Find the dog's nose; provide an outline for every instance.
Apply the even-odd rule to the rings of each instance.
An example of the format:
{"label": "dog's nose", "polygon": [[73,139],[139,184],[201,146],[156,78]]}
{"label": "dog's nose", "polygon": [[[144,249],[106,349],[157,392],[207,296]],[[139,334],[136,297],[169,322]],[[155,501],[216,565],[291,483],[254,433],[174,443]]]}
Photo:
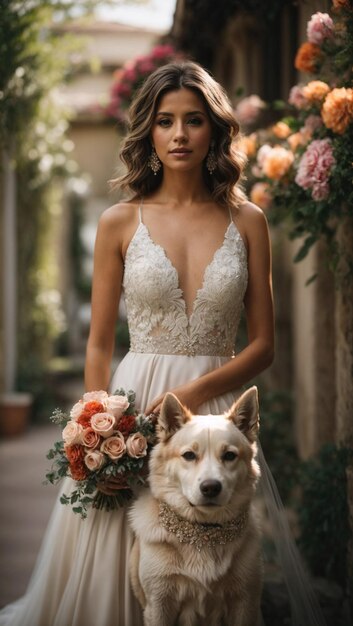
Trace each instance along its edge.
{"label": "dog's nose", "polygon": [[200,484],[200,488],[201,492],[204,496],[212,498],[217,496],[221,491],[222,489],[222,485],[220,481],[216,480],[209,479],[204,481]]}

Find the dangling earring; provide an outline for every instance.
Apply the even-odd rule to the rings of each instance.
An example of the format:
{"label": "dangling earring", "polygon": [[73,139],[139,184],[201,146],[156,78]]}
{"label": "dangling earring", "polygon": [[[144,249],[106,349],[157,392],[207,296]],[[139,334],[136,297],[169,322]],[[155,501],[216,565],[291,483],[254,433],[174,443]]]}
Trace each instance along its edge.
{"label": "dangling earring", "polygon": [[206,159],[206,166],[211,176],[217,167],[217,162],[215,153],[214,149],[214,145],[215,144],[211,143],[209,152]]}
{"label": "dangling earring", "polygon": [[148,165],[151,169],[153,172],[155,176],[157,173],[160,169],[162,165],[161,162],[158,157],[154,147],[152,147],[152,151],[150,156],[148,160]]}

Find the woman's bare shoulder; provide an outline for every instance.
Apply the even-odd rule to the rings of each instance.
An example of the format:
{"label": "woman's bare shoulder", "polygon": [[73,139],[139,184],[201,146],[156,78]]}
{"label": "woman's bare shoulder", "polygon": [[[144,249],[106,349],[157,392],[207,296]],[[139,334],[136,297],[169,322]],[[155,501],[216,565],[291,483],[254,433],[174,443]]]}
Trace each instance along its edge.
{"label": "woman's bare shoulder", "polygon": [[103,211],[98,222],[104,227],[127,227],[138,219],[138,212],[139,202],[136,200],[125,200],[111,206]]}
{"label": "woman's bare shoulder", "polygon": [[239,206],[234,215],[234,220],[240,233],[245,241],[248,249],[252,241],[257,239],[257,237],[267,237],[268,229],[267,219],[262,209],[250,201],[246,201]]}

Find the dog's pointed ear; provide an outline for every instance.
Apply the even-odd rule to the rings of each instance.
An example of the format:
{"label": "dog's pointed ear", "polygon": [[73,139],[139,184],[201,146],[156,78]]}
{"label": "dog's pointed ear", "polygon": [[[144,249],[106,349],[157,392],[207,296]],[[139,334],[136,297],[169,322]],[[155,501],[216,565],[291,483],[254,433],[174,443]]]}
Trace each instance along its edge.
{"label": "dog's pointed ear", "polygon": [[254,442],[257,436],[259,429],[259,415],[258,392],[257,387],[253,386],[243,393],[237,401],[235,401],[228,414],[229,419],[231,419],[237,427],[247,438],[250,442]]}
{"label": "dog's pointed ear", "polygon": [[171,437],[177,430],[181,428],[184,423],[190,419],[191,414],[180,402],[176,396],[172,393],[168,392],[165,396],[162,403],[160,414],[158,420],[158,426],[159,438],[161,441],[165,441]]}

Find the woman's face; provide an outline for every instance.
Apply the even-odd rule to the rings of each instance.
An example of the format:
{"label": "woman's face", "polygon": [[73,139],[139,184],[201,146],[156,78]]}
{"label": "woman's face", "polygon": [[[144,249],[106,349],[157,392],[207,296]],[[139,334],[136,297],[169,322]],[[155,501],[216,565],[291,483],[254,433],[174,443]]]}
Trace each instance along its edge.
{"label": "woman's face", "polygon": [[164,167],[176,171],[187,171],[201,166],[209,150],[212,132],[210,119],[205,105],[202,98],[191,89],[183,88],[166,93],[162,98],[157,109],[151,132],[151,139],[157,154]]}

